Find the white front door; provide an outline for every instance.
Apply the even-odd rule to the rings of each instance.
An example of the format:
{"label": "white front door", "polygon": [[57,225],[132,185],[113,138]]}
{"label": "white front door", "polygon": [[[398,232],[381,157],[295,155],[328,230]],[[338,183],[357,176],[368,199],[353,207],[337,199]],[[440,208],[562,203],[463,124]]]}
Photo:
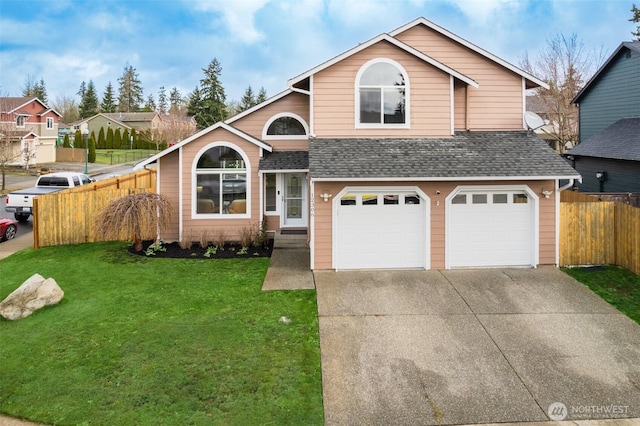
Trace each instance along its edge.
{"label": "white front door", "polygon": [[304,173],[287,173],[283,175],[284,177],[284,187],[283,204],[282,227],[307,227],[307,216],[306,179]]}

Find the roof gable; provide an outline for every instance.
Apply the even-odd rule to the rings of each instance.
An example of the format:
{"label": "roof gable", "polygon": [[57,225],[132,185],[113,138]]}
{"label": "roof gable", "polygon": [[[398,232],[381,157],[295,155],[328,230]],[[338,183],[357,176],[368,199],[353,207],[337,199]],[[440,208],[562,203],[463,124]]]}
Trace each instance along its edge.
{"label": "roof gable", "polygon": [[578,93],[570,103],[580,103],[580,100],[590,89],[597,81],[604,71],[610,67],[616,58],[622,50],[627,50],[637,52],[635,53],[640,54],[640,40],[638,41],[628,42],[624,42],[620,44],[617,48],[596,72],[580,91]]}
{"label": "roof gable", "polygon": [[156,161],[160,158],[179,149],[183,146],[217,129],[223,129],[250,142],[271,153],[273,147],[223,122],[219,122],[185,139],[178,143],[143,161],[137,164],[135,168],[140,168]]}
{"label": "roof gable", "polygon": [[341,61],[372,46],[382,41],[385,41],[405,51],[423,61],[469,85],[478,88],[479,86],[476,81],[436,60],[414,48],[394,38],[388,34],[381,34],[327,61],[298,76],[291,79],[287,82],[290,88],[313,75],[336,64]]}
{"label": "roof gable", "polygon": [[570,155],[596,157],[636,161],[640,161],[640,117],[635,117],[631,118],[624,118],[616,122],[578,145],[566,153]]}
{"label": "roof gable", "polygon": [[53,109],[48,107],[45,103],[36,97],[0,97],[0,106],[2,109],[1,113],[18,113],[20,109],[24,107],[32,102],[36,102],[40,104],[42,108],[36,115],[43,115],[48,112],[51,111],[60,117],[62,115]]}
{"label": "roof gable", "polygon": [[254,106],[242,112],[235,115],[224,121],[225,123],[229,124],[234,122],[251,114],[256,111],[261,109],[281,99],[294,92],[295,91],[291,89],[287,89],[267,99],[261,103]]}
{"label": "roof gable", "polygon": [[483,49],[463,38],[449,31],[422,17],[420,17],[388,33],[394,37],[418,25],[423,25],[461,45],[494,62],[516,74],[524,78],[529,82],[536,86],[540,86],[549,89],[548,85],[543,81],[512,64]]}

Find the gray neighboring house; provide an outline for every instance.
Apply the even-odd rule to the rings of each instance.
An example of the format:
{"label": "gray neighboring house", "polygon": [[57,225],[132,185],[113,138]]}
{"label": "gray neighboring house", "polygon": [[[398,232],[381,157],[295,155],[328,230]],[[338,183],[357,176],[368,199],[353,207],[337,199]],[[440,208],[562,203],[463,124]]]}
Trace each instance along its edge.
{"label": "gray neighboring house", "polygon": [[583,182],[575,185],[581,190],[587,192],[640,192],[640,92],[640,41],[622,42],[620,45],[578,94],[572,102],[579,105],[580,144],[568,152],[567,158],[573,162],[573,166],[583,177]]}

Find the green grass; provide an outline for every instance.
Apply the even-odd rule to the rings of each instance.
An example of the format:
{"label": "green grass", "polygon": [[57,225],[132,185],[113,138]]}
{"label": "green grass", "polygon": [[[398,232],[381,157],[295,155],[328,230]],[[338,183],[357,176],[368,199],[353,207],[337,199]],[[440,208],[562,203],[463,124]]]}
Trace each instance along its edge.
{"label": "green grass", "polygon": [[96,159],[95,164],[117,164],[144,159],[157,152],[154,150],[140,150],[136,149],[132,150],[126,149],[98,149],[96,152]]}
{"label": "green grass", "polygon": [[640,276],[637,275],[623,268],[615,266],[602,266],[604,267],[568,268],[562,268],[565,272],[580,282],[584,284],[597,294],[636,322],[640,324]]}
{"label": "green grass", "polygon": [[[33,273],[54,278],[66,294],[60,305],[45,308],[24,319],[11,321],[0,318],[0,413],[56,425],[178,425],[323,424],[323,419],[317,312],[314,291],[262,292],[261,287],[269,259],[184,260],[138,257],[127,254],[124,243],[97,243],[24,250],[0,261],[0,300],[5,297]],[[280,316],[291,317],[291,325],[279,322]]]}

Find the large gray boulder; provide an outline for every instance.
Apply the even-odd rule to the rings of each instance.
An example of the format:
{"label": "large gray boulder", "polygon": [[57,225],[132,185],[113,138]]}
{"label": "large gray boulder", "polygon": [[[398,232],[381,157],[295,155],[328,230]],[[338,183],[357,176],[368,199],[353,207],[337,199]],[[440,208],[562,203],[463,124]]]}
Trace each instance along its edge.
{"label": "large gray boulder", "polygon": [[0,303],[0,315],[8,320],[13,320],[23,318],[32,314],[36,310],[48,305],[54,305],[60,302],[64,296],[64,292],[57,284],[54,279],[50,278],[46,279],[38,274],[34,274]]}

